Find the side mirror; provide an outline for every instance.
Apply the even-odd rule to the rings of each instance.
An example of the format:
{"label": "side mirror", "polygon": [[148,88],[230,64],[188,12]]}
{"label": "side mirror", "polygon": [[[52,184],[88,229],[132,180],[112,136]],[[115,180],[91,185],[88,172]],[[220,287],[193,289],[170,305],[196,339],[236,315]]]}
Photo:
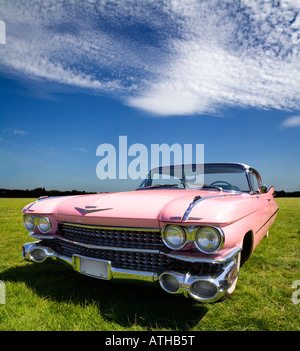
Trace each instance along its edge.
{"label": "side mirror", "polygon": [[267,186],[264,184],[260,184],[259,187],[259,192],[262,193],[266,193],[267,191]]}

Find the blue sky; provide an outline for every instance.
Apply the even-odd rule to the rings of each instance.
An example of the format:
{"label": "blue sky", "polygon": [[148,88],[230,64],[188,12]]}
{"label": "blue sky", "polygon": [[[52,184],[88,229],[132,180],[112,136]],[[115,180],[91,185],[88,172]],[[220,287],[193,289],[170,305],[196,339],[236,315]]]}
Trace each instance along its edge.
{"label": "blue sky", "polygon": [[25,189],[39,187],[64,190],[115,191],[133,188],[141,182],[120,180],[100,181],[96,175],[96,166],[101,159],[95,155],[98,145],[108,142],[118,148],[119,136],[127,135],[129,145],[142,142],[150,150],[150,144],[204,144],[205,162],[240,162],[248,164],[260,171],[266,184],[280,190],[292,191],[300,189],[300,57],[300,5],[298,0],[273,1],[159,1],[89,1],[81,2],[9,0],[0,2],[0,19],[6,24],[6,44],[0,45],[0,187]]}

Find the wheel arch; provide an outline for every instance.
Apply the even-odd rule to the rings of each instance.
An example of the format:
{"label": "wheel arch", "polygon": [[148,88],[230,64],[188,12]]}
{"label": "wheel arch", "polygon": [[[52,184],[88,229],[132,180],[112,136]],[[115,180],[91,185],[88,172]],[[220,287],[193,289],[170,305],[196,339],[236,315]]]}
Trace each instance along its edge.
{"label": "wheel arch", "polygon": [[254,242],[253,231],[251,230],[244,235],[242,246],[241,261],[241,265],[247,261],[251,255],[253,251],[253,246]]}

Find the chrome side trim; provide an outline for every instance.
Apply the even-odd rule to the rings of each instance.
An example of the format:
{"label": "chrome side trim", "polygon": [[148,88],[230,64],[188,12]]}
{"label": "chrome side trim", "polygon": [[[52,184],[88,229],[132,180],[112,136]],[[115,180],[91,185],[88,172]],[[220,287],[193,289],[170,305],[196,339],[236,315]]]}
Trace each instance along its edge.
{"label": "chrome side trim", "polygon": [[274,216],[276,215],[279,210],[279,207],[269,218],[255,233],[256,234],[270,221],[273,217]]}
{"label": "chrome side trim", "polygon": [[241,195],[242,193],[243,192],[239,192],[232,194],[216,195],[212,196],[208,196],[200,198],[197,200],[192,202],[187,209],[184,214],[182,221],[186,221],[188,218],[190,213],[195,206],[202,201],[213,198],[223,197],[232,196]]}

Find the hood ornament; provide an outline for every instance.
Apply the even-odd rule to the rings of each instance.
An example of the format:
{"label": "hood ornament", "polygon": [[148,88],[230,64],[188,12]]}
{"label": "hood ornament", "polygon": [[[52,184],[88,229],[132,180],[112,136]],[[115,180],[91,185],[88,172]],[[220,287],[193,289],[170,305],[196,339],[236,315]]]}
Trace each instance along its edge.
{"label": "hood ornament", "polygon": [[114,209],[112,208],[97,208],[97,206],[87,206],[84,208],[75,207],[75,209],[81,212],[87,213],[91,213],[100,211],[104,211]]}

